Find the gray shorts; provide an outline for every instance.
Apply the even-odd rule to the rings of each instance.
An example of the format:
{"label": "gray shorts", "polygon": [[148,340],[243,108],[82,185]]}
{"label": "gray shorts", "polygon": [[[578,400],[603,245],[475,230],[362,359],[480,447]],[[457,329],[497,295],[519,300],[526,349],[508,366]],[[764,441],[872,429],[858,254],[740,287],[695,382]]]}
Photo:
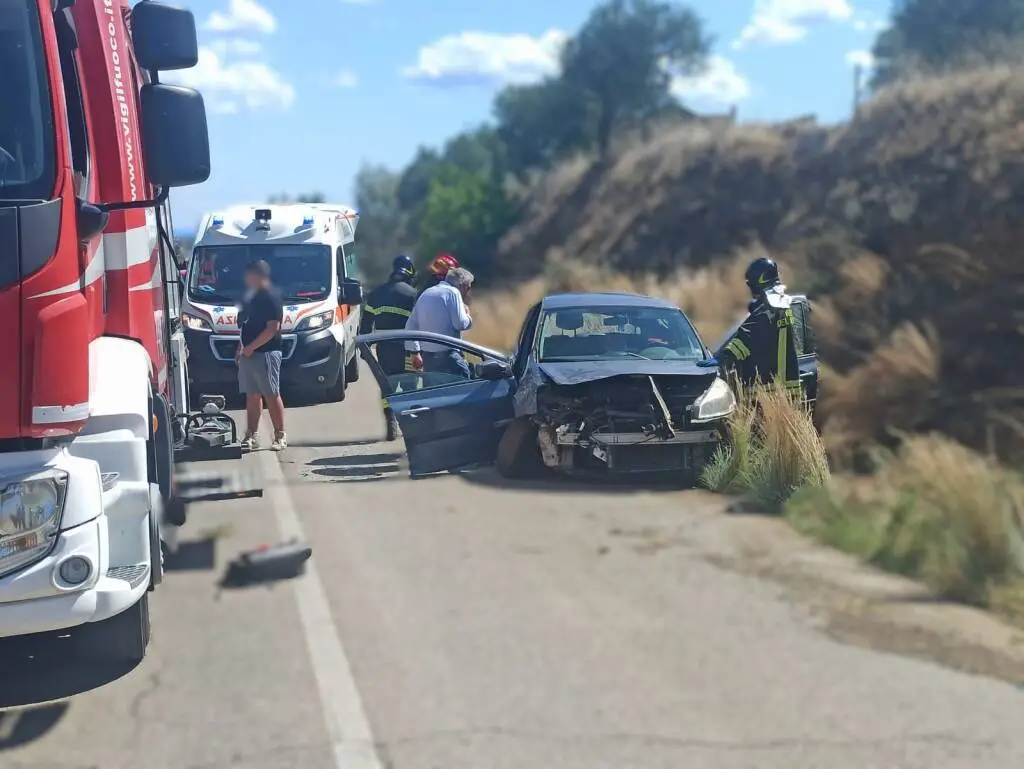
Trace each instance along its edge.
{"label": "gray shorts", "polygon": [[238,361],[238,376],[239,392],[248,395],[256,394],[266,396],[280,394],[280,371],[282,359],[281,351],[255,352],[249,357],[241,356]]}

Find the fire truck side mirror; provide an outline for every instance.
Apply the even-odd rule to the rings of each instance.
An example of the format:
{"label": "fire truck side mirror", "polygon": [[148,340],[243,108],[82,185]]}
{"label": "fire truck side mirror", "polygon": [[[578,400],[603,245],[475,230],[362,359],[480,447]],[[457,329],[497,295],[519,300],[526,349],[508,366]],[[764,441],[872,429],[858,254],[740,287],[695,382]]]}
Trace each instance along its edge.
{"label": "fire truck side mirror", "polygon": [[204,182],[209,178],[211,169],[209,136],[204,101],[199,91],[181,86],[161,84],[146,84],[141,89],[140,99],[143,146],[148,180],[154,185],[166,188],[188,186]]}
{"label": "fire truck side mirror", "polygon": [[131,21],[132,39],[137,61],[141,68],[152,71],[166,71],[188,69],[198,64],[198,44],[195,17],[191,11],[152,0],[135,4],[132,12]]}

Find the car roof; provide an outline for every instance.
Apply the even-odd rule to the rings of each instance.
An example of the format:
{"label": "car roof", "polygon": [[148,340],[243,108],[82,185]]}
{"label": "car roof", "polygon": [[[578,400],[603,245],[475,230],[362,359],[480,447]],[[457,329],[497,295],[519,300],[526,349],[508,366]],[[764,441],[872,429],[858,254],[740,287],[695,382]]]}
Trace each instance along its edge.
{"label": "car roof", "polygon": [[623,292],[575,292],[548,295],[542,301],[542,309],[581,309],[613,307],[652,307],[678,309],[677,306],[665,299]]}

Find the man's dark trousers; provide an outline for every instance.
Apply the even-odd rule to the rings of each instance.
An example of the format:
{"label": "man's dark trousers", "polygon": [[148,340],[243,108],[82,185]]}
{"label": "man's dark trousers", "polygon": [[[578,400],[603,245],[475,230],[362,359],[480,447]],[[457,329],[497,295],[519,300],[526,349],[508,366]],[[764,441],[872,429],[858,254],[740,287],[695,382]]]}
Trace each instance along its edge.
{"label": "man's dark trousers", "polygon": [[472,375],[468,364],[461,352],[453,349],[443,351],[422,353],[425,371],[429,373],[445,373],[459,377],[470,379]]}

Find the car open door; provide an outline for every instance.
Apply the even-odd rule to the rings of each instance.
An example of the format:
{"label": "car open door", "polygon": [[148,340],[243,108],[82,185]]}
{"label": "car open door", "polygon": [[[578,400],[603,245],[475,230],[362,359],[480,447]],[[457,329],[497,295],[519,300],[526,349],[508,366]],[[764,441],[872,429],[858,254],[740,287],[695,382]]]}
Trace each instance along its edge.
{"label": "car open door", "polygon": [[[494,461],[502,434],[514,416],[512,398],[515,391],[515,381],[508,355],[463,341],[427,332],[385,331],[358,336],[356,340],[360,353],[368,363],[385,399],[397,417],[406,447],[411,475],[415,477]],[[404,344],[412,341],[429,342],[462,354],[470,361],[471,378],[436,371],[414,372],[387,372],[376,354],[382,344]]]}

